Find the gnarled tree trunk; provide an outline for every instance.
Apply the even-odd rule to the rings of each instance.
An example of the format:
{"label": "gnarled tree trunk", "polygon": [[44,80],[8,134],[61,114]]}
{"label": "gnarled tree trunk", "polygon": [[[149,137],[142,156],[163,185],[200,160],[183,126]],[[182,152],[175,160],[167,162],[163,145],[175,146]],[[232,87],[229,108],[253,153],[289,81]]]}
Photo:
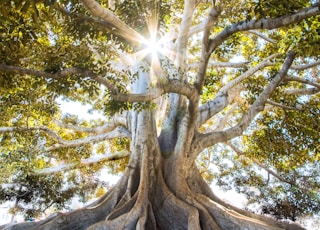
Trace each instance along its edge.
{"label": "gnarled tree trunk", "polygon": [[[35,229],[39,230],[60,229],[148,229],[246,229],[303,229],[295,224],[289,224],[265,217],[256,215],[239,209],[223,202],[213,194],[194,164],[189,164],[187,158],[183,161],[178,157],[182,155],[187,157],[191,151],[190,147],[177,155],[178,147],[173,151],[177,152],[167,157],[162,156],[161,151],[164,147],[159,145],[156,129],[154,111],[143,111],[134,115],[132,119],[133,130],[130,162],[120,181],[101,198],[87,207],[67,213],[61,213],[50,216],[46,219],[38,222],[23,223],[6,227],[3,229]],[[178,138],[180,133],[176,133]]]}
{"label": "gnarled tree trunk", "polygon": [[[161,125],[162,131],[159,135],[156,112],[151,110],[131,111],[130,117],[131,122],[128,128],[131,134],[131,151],[129,163],[120,181],[101,198],[87,207],[67,213],[61,213],[53,215],[42,221],[5,226],[1,229],[71,230],[78,229],[161,229],[165,230],[170,229],[216,229],[303,229],[297,225],[280,222],[268,217],[256,215],[229,205],[216,197],[202,177],[195,164],[196,157],[203,149],[239,136],[243,133],[259,112],[263,110],[268,99],[285,77],[293,61],[295,52],[289,51],[281,69],[270,81],[243,115],[240,121],[234,126],[223,131],[217,131],[209,133],[198,133],[200,126],[216,114],[220,112],[234,99],[232,95],[238,90],[235,86],[259,70],[273,64],[269,61],[275,58],[278,54],[271,55],[258,65],[244,73],[232,79],[217,92],[215,98],[203,105],[200,101],[202,88],[205,83],[207,67],[212,53],[229,37],[239,32],[264,29],[269,30],[296,23],[319,14],[319,5],[314,5],[283,17],[254,20],[247,20],[232,24],[211,38],[210,30],[221,12],[214,4],[204,24],[192,28],[192,15],[200,1],[192,0],[185,0],[183,14],[178,34],[174,39],[175,50],[170,53],[176,66],[169,71],[176,71],[180,73],[167,76],[165,72],[159,73],[159,79],[155,87],[151,87],[149,73],[139,71],[139,78],[134,84],[130,95],[120,95],[110,81],[89,71],[84,72],[80,69],[73,69],[52,74],[39,71],[28,70],[0,65],[2,71],[32,75],[56,79],[68,74],[82,74],[104,85],[109,91],[115,100],[133,102],[151,102],[155,99],[159,100],[163,95],[168,94],[169,103],[166,112],[167,120]],[[129,43],[134,45],[144,37],[124,23],[111,12],[105,9],[93,0],[82,0],[83,3],[94,16],[100,18],[113,31]],[[187,77],[184,73],[187,69],[187,50],[188,38],[200,28],[203,33],[201,55],[198,59],[196,76],[192,83],[187,83]]]}

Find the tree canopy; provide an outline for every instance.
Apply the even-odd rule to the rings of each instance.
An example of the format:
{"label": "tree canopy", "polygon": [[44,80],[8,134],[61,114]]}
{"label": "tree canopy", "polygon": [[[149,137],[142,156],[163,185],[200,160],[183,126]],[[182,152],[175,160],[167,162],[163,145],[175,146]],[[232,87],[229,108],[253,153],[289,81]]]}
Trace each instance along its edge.
{"label": "tree canopy", "polygon": [[[320,96],[320,6],[318,1],[296,0],[209,1],[205,0],[44,0],[2,0],[0,11],[0,170],[0,202],[14,201],[13,214],[22,214],[27,218],[39,217],[48,209],[57,211],[65,209],[72,198],[80,197],[83,202],[107,192],[98,201],[84,209],[30,224],[10,226],[6,228],[67,229],[102,229],[106,228],[171,229],[227,229],[251,226],[255,229],[293,228],[298,226],[250,213],[269,214],[278,219],[288,219],[295,221],[300,217],[319,213],[320,191]],[[241,210],[226,203],[214,195],[206,183],[215,183],[225,189],[234,189],[248,198],[247,210]],[[74,114],[65,114],[60,105],[61,100],[91,105],[90,113],[97,112],[105,118],[81,119]],[[111,188],[101,174],[102,170],[123,175],[118,184]]]}

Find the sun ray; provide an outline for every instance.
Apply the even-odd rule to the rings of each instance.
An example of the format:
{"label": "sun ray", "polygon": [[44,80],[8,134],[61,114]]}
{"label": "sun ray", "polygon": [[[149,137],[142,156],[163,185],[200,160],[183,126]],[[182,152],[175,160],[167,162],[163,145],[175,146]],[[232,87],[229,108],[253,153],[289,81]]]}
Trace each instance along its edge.
{"label": "sun ray", "polygon": [[155,83],[161,80],[164,76],[163,71],[161,67],[161,58],[166,58],[170,59],[175,58],[175,51],[169,48],[173,41],[172,37],[168,34],[164,34],[163,36],[160,36],[159,29],[159,9],[158,4],[156,0],[152,1],[154,2],[149,1],[147,5],[139,4],[143,7],[142,11],[144,11],[145,19],[147,26],[148,30],[148,34],[140,39],[140,50],[130,55],[132,60],[134,60],[132,64],[137,63],[144,59],[150,63],[150,74],[151,82]]}

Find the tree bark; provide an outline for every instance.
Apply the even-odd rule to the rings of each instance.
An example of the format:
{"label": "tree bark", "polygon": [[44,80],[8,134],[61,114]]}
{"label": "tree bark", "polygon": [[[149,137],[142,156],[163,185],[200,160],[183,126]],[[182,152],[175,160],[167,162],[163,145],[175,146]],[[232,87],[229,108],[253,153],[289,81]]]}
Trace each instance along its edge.
{"label": "tree bark", "polygon": [[194,164],[186,168],[187,161],[181,161],[176,154],[165,157],[160,153],[163,146],[159,145],[156,129],[154,111],[143,111],[134,115],[132,121],[133,127],[132,131],[131,156],[130,161],[123,176],[118,183],[101,198],[87,207],[67,213],[59,213],[39,222],[23,223],[0,228],[8,230],[31,229],[43,230],[56,229],[89,229],[93,230],[108,229],[304,229],[297,225],[280,222],[270,218],[253,214],[242,210],[225,203],[216,197],[202,177]]}
{"label": "tree bark", "polygon": [[[203,47],[200,62],[196,65],[198,69],[194,85],[184,82],[187,76],[180,71],[176,80],[169,77],[152,88],[149,74],[138,69],[138,79],[134,83],[130,94],[120,94],[112,83],[90,71],[77,68],[69,68],[53,74],[15,66],[0,65],[0,71],[21,74],[25,74],[57,80],[72,74],[87,76],[108,88],[114,100],[132,102],[149,102],[160,97],[162,94],[169,93],[168,115],[159,136],[157,130],[156,111],[148,110],[137,111],[133,110],[130,115],[131,123],[127,129],[117,127],[127,122],[119,118],[97,129],[81,129],[81,131],[97,133],[97,136],[70,141],[64,140],[51,130],[44,127],[22,128],[8,127],[0,128],[0,132],[34,130],[42,130],[58,142],[47,151],[57,148],[76,146],[91,142],[96,142],[118,136],[131,137],[130,160],[122,177],[117,184],[102,197],[86,207],[66,213],[57,213],[41,221],[2,226],[0,228],[8,230],[33,229],[41,230],[66,229],[88,229],[92,230],[113,229],[193,229],[216,229],[304,229],[298,225],[277,221],[271,218],[254,214],[240,209],[224,202],[216,196],[202,177],[194,162],[199,153],[204,149],[217,143],[227,141],[242,134],[257,114],[262,110],[270,95],[285,78],[289,68],[298,69],[308,68],[315,65],[291,66],[294,58],[294,52],[289,53],[280,71],[262,92],[237,125],[226,130],[216,130],[210,133],[198,134],[196,130],[202,124],[224,109],[233,99],[231,91],[242,81],[266,67],[274,64],[270,61],[275,55],[270,56],[264,61],[228,83],[219,91],[213,100],[198,108],[201,91],[206,75],[208,66],[240,66],[247,63],[209,63],[210,56],[221,43],[231,35],[241,31],[251,31],[255,29],[274,29],[319,14],[319,7],[312,6],[294,14],[275,19],[266,19],[245,21],[226,28],[213,38],[210,38],[210,29],[221,12],[213,8],[208,18],[199,28],[204,29]],[[104,20],[111,29],[134,46],[144,39],[137,31],[125,24],[113,13],[92,0],[82,0],[82,2],[94,16]],[[198,28],[192,27],[192,15],[199,1],[193,0],[185,0],[183,18],[177,38],[175,65],[182,70],[187,70],[187,46],[189,35],[197,32]],[[315,82],[312,89],[311,93],[318,92],[319,86]],[[274,42],[263,35],[255,33],[269,42]],[[298,94],[302,91],[294,90],[286,93]],[[306,81],[287,77],[287,80]],[[68,126],[64,128],[75,128]]]}

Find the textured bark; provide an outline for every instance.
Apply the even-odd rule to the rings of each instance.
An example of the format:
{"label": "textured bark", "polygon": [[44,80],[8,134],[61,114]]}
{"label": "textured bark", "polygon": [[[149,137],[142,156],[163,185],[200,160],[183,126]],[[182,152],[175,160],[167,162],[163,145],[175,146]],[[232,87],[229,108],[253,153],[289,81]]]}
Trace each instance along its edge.
{"label": "textured bark", "polygon": [[58,229],[165,229],[303,229],[295,225],[279,222],[273,219],[255,215],[237,208],[225,203],[215,196],[201,176],[195,165],[179,160],[178,154],[173,154],[166,158],[162,156],[156,130],[153,112],[145,111],[134,116],[132,123],[136,128],[133,135],[130,161],[123,176],[118,183],[101,198],[92,204],[84,208],[67,213],[60,213],[53,215],[42,221],[7,226],[1,229],[37,229],[41,230]]}
{"label": "textured bark", "polygon": [[[276,18],[246,21],[231,25],[212,38],[210,31],[221,12],[213,7],[205,22],[192,28],[192,15],[200,1],[196,0],[185,0],[181,24],[176,37],[175,52],[172,59],[178,69],[183,70],[177,73],[177,78],[168,77],[162,82],[158,82],[156,87],[150,87],[150,77],[140,71],[138,80],[133,84],[131,94],[120,94],[112,83],[90,71],[77,68],[65,69],[54,74],[15,66],[0,65],[0,71],[18,74],[24,74],[57,80],[75,73],[83,77],[87,76],[104,86],[109,90],[113,99],[120,101],[139,102],[150,102],[157,99],[162,95],[168,93],[168,105],[165,109],[166,119],[163,123],[161,133],[157,132],[155,111],[128,111],[130,119],[115,119],[101,128],[83,129],[77,130],[98,134],[92,137],[68,141],[64,140],[51,130],[45,127],[29,127],[24,129],[12,127],[0,127],[0,132],[8,132],[32,130],[39,130],[46,133],[58,142],[47,151],[58,148],[76,146],[91,142],[96,142],[115,137],[131,137],[130,161],[121,180],[102,197],[87,207],[67,213],[57,213],[42,221],[3,226],[0,229],[37,229],[41,230],[68,229],[172,229],[304,229],[297,225],[280,222],[268,217],[256,215],[227,204],[218,198],[201,176],[194,162],[199,153],[206,148],[221,142],[227,141],[242,134],[259,112],[263,110],[271,94],[283,80],[303,81],[286,77],[289,68],[300,69],[312,67],[314,65],[292,66],[294,52],[289,53],[280,71],[265,88],[254,103],[248,109],[237,125],[225,130],[220,129],[205,133],[198,133],[200,126],[229,105],[234,98],[233,92],[238,84],[258,71],[273,64],[270,57],[230,82],[218,92],[215,98],[199,108],[201,91],[207,75],[208,66],[240,66],[247,63],[210,63],[210,56],[227,38],[236,33],[245,31],[253,33],[255,29],[273,29],[292,24],[319,14],[319,6],[313,6],[302,10],[294,14]],[[81,1],[94,16],[104,21],[106,26],[135,47],[144,38],[135,30],[122,22],[116,15],[93,0],[83,0]],[[189,36],[204,31],[202,52],[198,63],[191,67],[197,69],[196,78],[193,85],[185,82],[187,75],[183,73],[187,68],[187,47]],[[288,94],[312,93],[319,92],[319,85],[313,82],[313,89],[287,91]],[[119,52],[120,59],[128,66],[135,66],[130,59]],[[268,42],[275,43],[260,33],[254,33]],[[127,127],[118,128],[119,124]],[[114,2],[109,1],[111,8]],[[69,126],[63,128],[77,128]]]}

